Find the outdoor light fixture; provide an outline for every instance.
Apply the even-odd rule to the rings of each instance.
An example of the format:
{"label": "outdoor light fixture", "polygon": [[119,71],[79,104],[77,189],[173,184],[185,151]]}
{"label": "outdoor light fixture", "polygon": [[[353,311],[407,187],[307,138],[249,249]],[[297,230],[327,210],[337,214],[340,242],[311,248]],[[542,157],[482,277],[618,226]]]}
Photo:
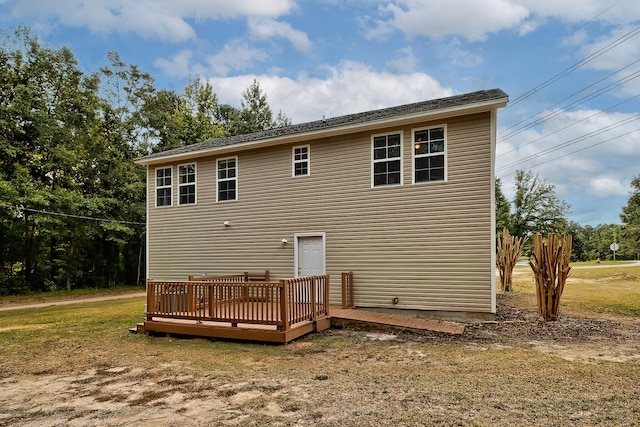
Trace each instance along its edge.
{"label": "outdoor light fixture", "polygon": [[281,241],[282,245],[286,245],[288,242],[289,241],[285,238],[284,237]]}
{"label": "outdoor light fixture", "polygon": [[230,221],[226,220],[228,221],[224,221],[223,225],[226,227],[229,227],[230,225]]}

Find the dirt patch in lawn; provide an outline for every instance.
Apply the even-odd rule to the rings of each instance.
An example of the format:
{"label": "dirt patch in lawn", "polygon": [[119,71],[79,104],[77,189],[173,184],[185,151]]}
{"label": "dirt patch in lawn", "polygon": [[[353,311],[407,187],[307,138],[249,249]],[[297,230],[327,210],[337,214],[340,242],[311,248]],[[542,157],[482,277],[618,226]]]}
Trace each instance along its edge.
{"label": "dirt patch in lawn", "polygon": [[123,335],[110,346],[99,340],[99,348],[87,351],[52,348],[47,357],[37,359],[38,369],[20,360],[0,363],[0,426],[91,426],[114,425],[141,426],[289,426],[516,425],[634,425],[640,413],[640,358],[640,322],[633,318],[592,318],[567,314],[554,322],[542,322],[534,311],[521,308],[511,295],[499,295],[496,321],[467,324],[463,336],[386,330],[381,331],[341,329],[311,335],[284,346],[228,343],[203,340],[180,340]]}

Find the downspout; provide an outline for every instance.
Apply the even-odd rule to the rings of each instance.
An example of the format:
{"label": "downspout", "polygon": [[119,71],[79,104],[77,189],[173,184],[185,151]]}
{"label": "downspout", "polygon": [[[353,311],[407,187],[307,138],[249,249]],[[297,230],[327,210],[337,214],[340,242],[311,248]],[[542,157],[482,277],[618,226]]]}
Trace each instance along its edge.
{"label": "downspout", "polygon": [[495,314],[497,310],[496,293],[496,276],[495,272],[496,264],[496,252],[497,248],[496,237],[496,215],[495,192],[495,167],[497,122],[497,108],[493,108],[491,111],[490,122],[491,146],[491,192],[490,190],[491,198],[491,260],[491,313]]}
{"label": "downspout", "polygon": [[[149,165],[146,165],[146,198],[145,205],[146,203],[145,227],[145,267],[146,275],[145,284],[145,292],[148,296],[148,279],[150,278],[150,274],[149,241],[149,205],[151,198],[150,199],[149,169]],[[145,302],[145,314],[147,311],[147,305]]]}

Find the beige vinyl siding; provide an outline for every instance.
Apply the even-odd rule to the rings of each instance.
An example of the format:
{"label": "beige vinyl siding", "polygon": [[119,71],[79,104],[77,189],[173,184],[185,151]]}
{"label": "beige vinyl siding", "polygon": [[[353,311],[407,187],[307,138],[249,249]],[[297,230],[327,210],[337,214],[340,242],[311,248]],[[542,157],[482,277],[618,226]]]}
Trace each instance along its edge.
{"label": "beige vinyl siding", "polygon": [[[292,178],[292,144],[238,153],[238,201],[216,203],[215,158],[198,159],[197,172],[198,205],[155,208],[155,190],[149,191],[149,276],[156,279],[185,279],[190,274],[218,274],[269,269],[274,279],[294,277],[294,233],[326,233],[326,268],[332,279],[332,304],[340,301],[340,272],[353,270],[356,305],[366,307],[478,312],[491,312],[493,267],[492,262],[491,115],[487,112],[440,121],[416,123],[403,127],[403,186],[371,187],[371,135],[397,131],[397,127],[309,141],[312,175]],[[446,182],[412,184],[411,128],[447,124],[448,177]],[[155,186],[155,165],[149,168],[149,182]],[[290,242],[286,246],[280,242],[284,237]],[[391,304],[396,296],[400,302],[396,305]],[[230,227],[224,227],[224,221],[230,221]]]}

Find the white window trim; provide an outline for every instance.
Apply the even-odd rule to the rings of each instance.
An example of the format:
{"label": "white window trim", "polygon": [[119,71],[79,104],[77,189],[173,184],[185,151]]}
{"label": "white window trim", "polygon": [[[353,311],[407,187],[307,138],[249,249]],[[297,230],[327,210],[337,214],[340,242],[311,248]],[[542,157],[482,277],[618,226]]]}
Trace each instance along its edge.
{"label": "white window trim", "polygon": [[[401,129],[396,131],[392,131],[371,135],[370,151],[371,161],[370,167],[371,173],[371,188],[373,189],[395,187],[402,186],[404,181],[404,133]],[[393,135],[398,133],[400,136],[400,154],[399,158],[400,162],[400,180],[399,184],[392,184],[376,186],[374,184],[375,181],[374,164],[385,161],[389,161],[389,159],[379,160],[374,160],[374,141],[376,137]]]}
{"label": "white window trim", "polygon": [[[411,147],[412,158],[411,162],[412,164],[411,168],[412,172],[412,184],[415,185],[432,184],[444,183],[448,182],[448,139],[447,124],[440,124],[426,127],[413,128],[411,131]],[[414,146],[416,142],[415,139],[415,133],[419,131],[429,130],[435,128],[443,128],[444,134],[444,179],[440,181],[428,181],[416,182],[415,177],[415,160],[416,158]],[[419,156],[417,158],[434,156],[440,154],[435,154],[431,155],[423,155]]]}
{"label": "white window trim", "polygon": [[[239,179],[239,161],[238,156],[233,156],[229,157],[221,158],[216,159],[215,178],[216,176],[216,202],[221,203],[234,202],[239,200],[239,187],[238,183]],[[235,170],[236,174],[234,179],[236,183],[235,190],[235,199],[229,200],[219,200],[219,181],[228,181],[232,180],[227,178],[228,179],[220,180],[218,177],[218,169],[220,161],[229,160],[233,160],[231,159],[235,160]]]}
{"label": "white window trim", "polygon": [[[198,179],[197,170],[197,162],[188,162],[190,163],[185,163],[177,165],[177,178],[178,188],[177,201],[177,205],[182,206],[197,205],[197,197],[198,193],[197,184]],[[194,185],[194,203],[180,203],[180,188],[184,186],[188,186],[189,185]],[[194,165],[194,183],[188,183],[180,184],[180,167],[184,167]]]}
{"label": "white window trim", "polygon": [[[174,177],[173,170],[173,166],[162,166],[154,168],[154,172],[155,194],[155,208],[167,208],[173,206],[174,199],[173,188]],[[158,186],[157,183],[158,175],[157,177],[158,170],[162,169],[167,169],[171,170],[171,185],[166,185]],[[159,206],[158,203],[158,189],[165,189],[170,188],[171,199],[171,203],[167,205]]]}
{"label": "white window trim", "polygon": [[[311,167],[310,150],[310,143],[305,145],[292,146],[292,177],[295,178],[310,176],[311,174],[310,165]],[[301,175],[295,175],[295,168],[296,164],[301,163],[307,162],[307,174]],[[306,148],[307,152],[307,160],[302,160],[296,161],[295,156],[295,149]]]}

